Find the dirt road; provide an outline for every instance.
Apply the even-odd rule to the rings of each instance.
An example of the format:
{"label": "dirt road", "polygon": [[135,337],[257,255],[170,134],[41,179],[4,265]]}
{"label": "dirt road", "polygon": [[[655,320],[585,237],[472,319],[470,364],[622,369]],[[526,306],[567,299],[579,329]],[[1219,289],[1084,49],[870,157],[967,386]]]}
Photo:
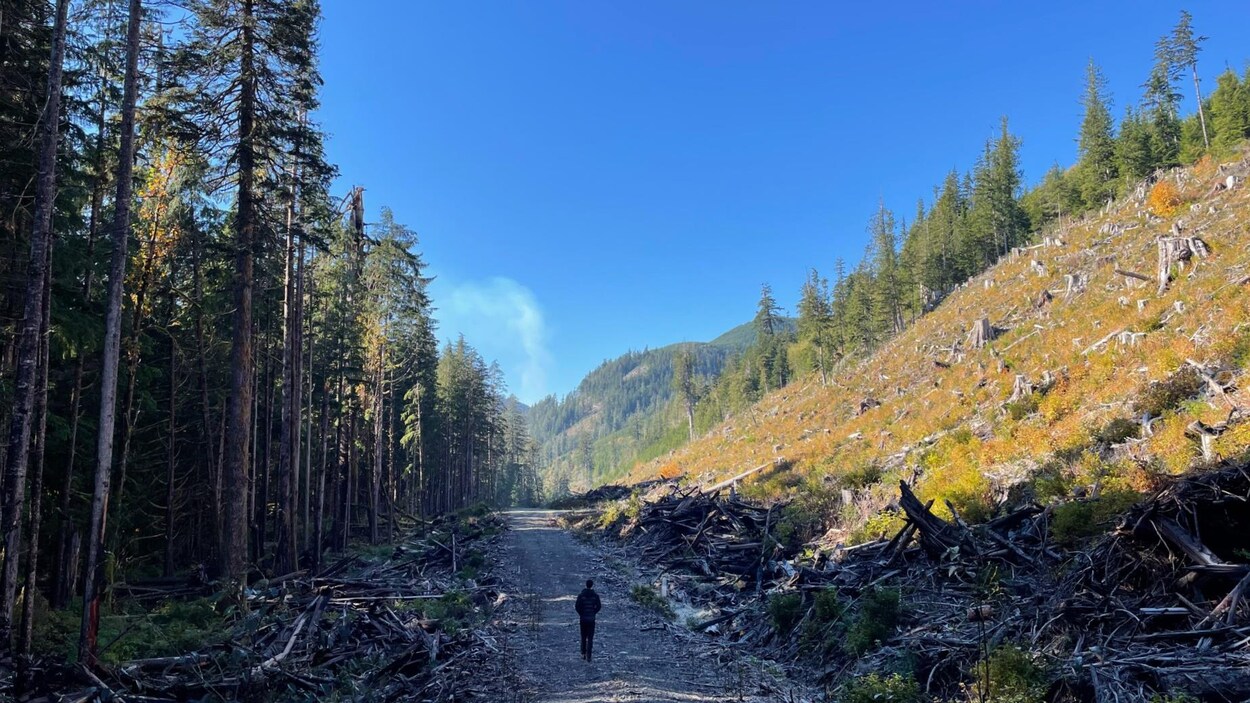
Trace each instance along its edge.
{"label": "dirt road", "polygon": [[[583,544],[555,524],[556,513],[549,511],[512,511],[507,514],[511,527],[503,542],[497,574],[503,579],[512,602],[505,615],[516,620],[507,646],[526,690],[517,692],[518,701],[556,703],[752,701],[797,700],[765,692],[772,686],[761,684],[757,665],[750,665],[725,652],[716,652],[693,635],[683,634],[666,625],[657,614],[636,604],[629,595],[631,577],[626,566],[606,558],[590,545]],[[598,618],[594,662],[583,662],[579,655],[579,633],[573,603],[586,578],[593,578],[604,605]]]}

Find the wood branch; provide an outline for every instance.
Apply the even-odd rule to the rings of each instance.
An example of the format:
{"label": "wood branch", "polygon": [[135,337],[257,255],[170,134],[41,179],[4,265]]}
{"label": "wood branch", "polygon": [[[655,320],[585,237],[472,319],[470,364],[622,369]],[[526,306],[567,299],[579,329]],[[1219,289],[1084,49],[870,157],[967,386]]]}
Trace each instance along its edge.
{"label": "wood branch", "polygon": [[1153,280],[1148,276],[1135,272],[1122,269],[1116,268],[1114,273],[1129,278],[1139,280],[1145,282],[1150,282]]}
{"label": "wood branch", "polygon": [[1151,523],[1157,532],[1163,539],[1179,549],[1195,563],[1201,566],[1211,566],[1225,563],[1197,539],[1172,519],[1163,518],[1152,520]]}
{"label": "wood branch", "polygon": [[708,492],[715,492],[734,485],[739,482],[749,477],[765,471],[769,469],[779,467],[785,464],[786,460],[782,457],[777,457],[771,461],[747,470],[730,478],[712,485],[704,489]]}
{"label": "wood branch", "polygon": [[1120,328],[1110,333],[1085,349],[1082,353],[1082,355],[1087,355],[1104,345],[1113,338],[1124,332],[1126,328]]}

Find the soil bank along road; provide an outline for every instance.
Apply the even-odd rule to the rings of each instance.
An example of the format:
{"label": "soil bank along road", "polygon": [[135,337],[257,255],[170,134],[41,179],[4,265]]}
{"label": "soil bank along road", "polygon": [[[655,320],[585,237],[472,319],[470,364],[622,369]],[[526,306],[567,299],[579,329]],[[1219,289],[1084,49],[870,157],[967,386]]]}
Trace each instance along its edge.
{"label": "soil bank along road", "polygon": [[[627,565],[611,565],[592,545],[584,544],[556,525],[557,511],[508,511],[510,528],[503,541],[497,574],[503,579],[511,604],[502,614],[516,626],[506,645],[524,689],[516,692],[517,701],[551,703],[766,701],[803,700],[778,692],[771,684],[762,682],[758,664],[749,665],[721,649],[720,653],[691,634],[683,634],[631,599]],[[593,663],[580,660],[578,620],[573,604],[586,579],[592,578],[604,604],[597,620]]]}

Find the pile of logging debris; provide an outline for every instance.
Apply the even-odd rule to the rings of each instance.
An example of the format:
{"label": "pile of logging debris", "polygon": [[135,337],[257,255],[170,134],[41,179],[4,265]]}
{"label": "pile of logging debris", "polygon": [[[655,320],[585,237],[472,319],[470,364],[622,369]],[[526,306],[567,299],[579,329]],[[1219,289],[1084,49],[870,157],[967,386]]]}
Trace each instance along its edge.
{"label": "pile of logging debris", "polygon": [[697,488],[679,489],[674,486],[669,493],[644,502],[636,519],[625,525],[620,534],[627,538],[633,537],[643,557],[675,567],[683,567],[712,579],[727,575],[731,580],[755,583],[762,575],[761,570],[771,553],[766,550],[774,545],[765,539],[781,506],[760,507],[732,497],[722,499],[718,491],[704,492]]}
{"label": "pile of logging debris", "polygon": [[[952,518],[939,517],[902,482],[897,506],[906,522],[894,537],[848,547],[815,545],[815,556],[799,556],[766,537],[779,512],[710,493],[676,490],[652,500],[618,534],[635,544],[643,556],[664,567],[670,580],[687,580],[676,588],[713,615],[694,627],[799,664],[832,685],[907,661],[923,691],[944,700],[965,690],[978,663],[998,646],[1014,646],[1037,655],[1051,682],[1047,701],[1150,701],[1152,694],[1187,694],[1211,701],[1250,700],[1250,467],[1243,463],[1179,479],[1121,517],[1112,531],[1078,546],[1064,547],[1050,536],[1057,506],[1022,505],[983,524],[969,525],[951,508]],[[874,649],[859,657],[837,648],[817,654],[801,638],[777,632],[766,612],[768,600],[781,594],[799,594],[808,619],[818,593],[834,589],[850,613],[865,594],[882,587],[899,589],[902,605],[898,627]]]}
{"label": "pile of logging debris", "polygon": [[314,574],[299,572],[257,584],[243,592],[247,613],[238,617],[225,641],[203,650],[91,668],[36,663],[32,689],[22,700],[102,701],[285,700],[453,701],[498,698],[487,688],[504,677],[489,673],[500,666],[494,631],[479,624],[500,598],[492,576],[467,579],[456,571],[471,551],[480,549],[503,529],[499,517],[442,517],[417,530],[382,561],[349,555]]}
{"label": "pile of logging debris", "polygon": [[552,501],[549,507],[559,510],[569,510],[587,508],[611,501],[621,500],[627,498],[637,490],[645,490],[659,483],[659,481],[653,481],[633,486],[626,486],[614,484],[606,484],[580,494],[571,494]]}

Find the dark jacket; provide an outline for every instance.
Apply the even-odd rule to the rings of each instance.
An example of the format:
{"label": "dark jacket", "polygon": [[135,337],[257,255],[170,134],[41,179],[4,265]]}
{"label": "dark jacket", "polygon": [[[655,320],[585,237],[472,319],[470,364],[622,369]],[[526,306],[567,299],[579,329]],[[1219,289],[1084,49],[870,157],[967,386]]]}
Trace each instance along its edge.
{"label": "dark jacket", "polygon": [[575,609],[582,621],[590,622],[594,621],[597,613],[601,610],[602,606],[599,596],[593,589],[585,588],[578,596],[576,600]]}

